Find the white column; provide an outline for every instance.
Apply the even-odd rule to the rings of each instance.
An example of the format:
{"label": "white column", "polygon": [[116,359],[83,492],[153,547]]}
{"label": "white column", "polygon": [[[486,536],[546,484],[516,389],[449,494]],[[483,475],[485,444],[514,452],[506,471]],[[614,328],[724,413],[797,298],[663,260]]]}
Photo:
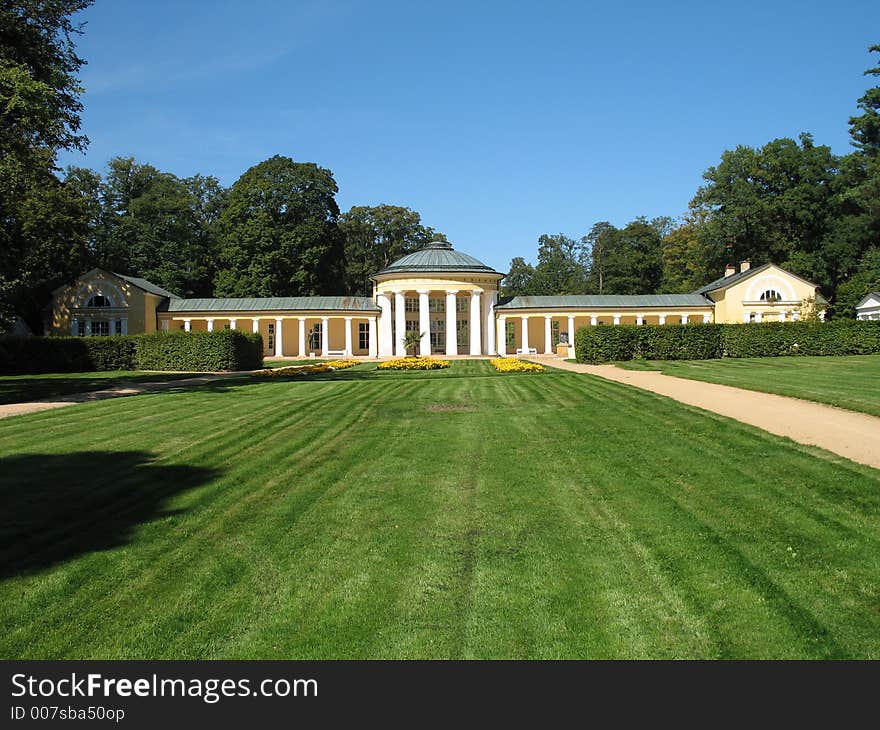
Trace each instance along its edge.
{"label": "white column", "polygon": [[211,333],[214,329],[214,319],[209,318],[209,319],[205,320],[207,321],[207,331]]}
{"label": "white column", "polygon": [[368,340],[368,354],[370,358],[377,358],[377,323],[375,317],[369,317],[368,320],[369,325]]}
{"label": "white column", "polygon": [[743,317],[743,323],[750,323],[751,319],[750,318],[750,313],[748,312],[744,312]]}
{"label": "white column", "polygon": [[352,331],[351,327],[352,317],[344,317],[345,329],[345,357],[352,357]]}
{"label": "white column", "polygon": [[756,312],[755,315],[755,322],[757,323],[761,323],[762,321],[762,312]]}
{"label": "white column", "polygon": [[499,318],[497,336],[497,354],[501,357],[506,357],[506,345],[507,317],[503,315]]}
{"label": "white column", "polygon": [[521,332],[522,336],[521,349],[524,354],[528,354],[529,345],[528,338],[528,321],[529,317],[526,315],[521,316]]}
{"label": "white column", "polygon": [[545,321],[544,354],[552,354],[552,316],[545,315]]}
{"label": "white column", "polygon": [[781,323],[786,321],[786,313],[784,310],[779,312],[778,319]]}
{"label": "white column", "polygon": [[260,329],[260,321],[257,317],[252,320],[252,329],[253,333],[259,333]]}
{"label": "white column", "polygon": [[642,326],[644,323],[644,315],[642,314],[637,314],[636,318],[636,322],[637,326]]}
{"label": "white column", "polygon": [[275,356],[279,357],[283,356],[282,327],[283,320],[280,318],[276,318],[275,323]]}
{"label": "white column", "polygon": [[704,313],[703,316],[703,324],[707,324],[711,322],[711,315],[708,313]]}
{"label": "white column", "polygon": [[306,357],[306,317],[298,317],[298,356],[302,358]]}
{"label": "white column", "polygon": [[658,320],[659,325],[664,325],[666,320],[666,316],[664,315],[659,315]]}
{"label": "white column", "polygon": [[682,314],[681,317],[681,324],[688,324],[688,315],[686,314]]}
{"label": "white column", "polygon": [[329,317],[323,317],[322,320],[321,355],[323,357],[327,357],[327,352],[329,349]]}
{"label": "white column", "polygon": [[614,316],[613,314],[613,324],[615,325],[619,325],[620,323],[621,316],[619,314],[615,314]]}
{"label": "white column", "polygon": [[230,319],[229,324],[230,331],[231,330],[235,330],[237,326],[237,320],[235,319]]}
{"label": "white column", "polygon": [[[127,327],[128,322],[127,317],[123,317],[125,318],[121,318],[121,335],[128,335],[128,325]],[[167,320],[164,324],[167,331]]]}
{"label": "white column", "polygon": [[392,308],[389,296],[385,292],[377,294],[377,302],[381,312],[379,319],[379,347],[378,351],[381,356],[389,356],[393,355],[392,316]]}
{"label": "white column", "polygon": [[454,356],[458,355],[457,344],[457,290],[447,290],[446,295],[446,340],[445,351],[447,356]]}
{"label": "white column", "polygon": [[429,290],[418,290],[419,298],[419,332],[421,336],[419,352],[420,356],[430,356],[430,326],[429,303]]}
{"label": "white column", "polygon": [[819,313],[819,320],[823,322],[825,321],[825,317],[826,315],[825,310],[821,310]]}
{"label": "white column", "polygon": [[798,311],[793,311],[792,314],[792,321],[798,321],[800,316]]}
{"label": "white column", "polygon": [[404,292],[399,291],[395,293],[394,311],[395,319],[395,352],[397,357],[404,357],[406,353],[403,343],[403,339],[406,331],[405,296]]}
{"label": "white column", "polygon": [[[191,319],[184,319],[184,330],[188,332],[191,331]],[[89,323],[87,320],[86,334],[90,334],[90,328]]]}
{"label": "white column", "polygon": [[487,301],[486,324],[486,334],[487,354],[491,356],[496,355],[496,337],[495,328],[496,324],[495,319],[495,306],[497,303],[498,295],[498,291],[492,291],[488,296]]}
{"label": "white column", "polygon": [[590,322],[591,326],[597,326],[598,323],[597,318],[596,316],[591,316],[590,318]]}
{"label": "white column", "polygon": [[481,301],[480,296],[482,292],[479,290],[473,290],[471,294],[470,321],[470,356],[477,356],[482,355],[481,332]]}
{"label": "white column", "polygon": [[74,336],[78,335],[78,318],[74,317],[71,321],[71,328],[70,335]]}
{"label": "white column", "polygon": [[575,316],[568,316],[568,338],[569,342],[568,351],[568,356],[573,359],[575,356]]}

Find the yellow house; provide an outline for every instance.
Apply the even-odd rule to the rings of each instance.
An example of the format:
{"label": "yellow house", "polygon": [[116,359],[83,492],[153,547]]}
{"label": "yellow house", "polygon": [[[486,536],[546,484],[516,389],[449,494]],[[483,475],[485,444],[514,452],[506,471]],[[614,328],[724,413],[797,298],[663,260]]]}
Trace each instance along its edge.
{"label": "yellow house", "polygon": [[420,355],[467,356],[552,353],[574,356],[573,336],[579,327],[624,324],[753,323],[796,320],[808,302],[823,316],[826,303],[813,284],[771,263],[753,269],[744,261],[739,271],[730,265],[724,276],[691,294],[633,295],[523,296],[499,298],[499,285],[504,275],[444,241],[437,241],[401,258],[374,274],[372,297],[341,296],[185,299],[141,279],[95,269],[54,293],[49,333],[59,335],[111,335],[161,330],[210,331],[220,328],[242,329],[262,334],[266,355],[303,357],[404,356],[403,337],[408,330],[420,333]]}

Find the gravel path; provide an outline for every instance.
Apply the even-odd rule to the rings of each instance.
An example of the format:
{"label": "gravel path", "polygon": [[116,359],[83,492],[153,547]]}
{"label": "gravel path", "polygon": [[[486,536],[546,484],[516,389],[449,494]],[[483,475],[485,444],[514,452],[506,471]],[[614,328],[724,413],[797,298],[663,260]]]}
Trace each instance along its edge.
{"label": "gravel path", "polygon": [[880,469],[880,418],[809,401],[666,375],[656,371],[629,371],[610,365],[590,365],[566,362],[560,359],[529,358],[551,367],[593,375],[667,396],[681,402],[743,422],[805,445],[817,446],[856,462]]}
{"label": "gravel path", "polygon": [[13,416],[27,414],[82,403],[159,391],[180,386],[194,386],[221,379],[241,377],[251,372],[245,371],[202,375],[188,378],[136,383],[102,390],[71,394],[37,401],[0,405],[0,419]]}

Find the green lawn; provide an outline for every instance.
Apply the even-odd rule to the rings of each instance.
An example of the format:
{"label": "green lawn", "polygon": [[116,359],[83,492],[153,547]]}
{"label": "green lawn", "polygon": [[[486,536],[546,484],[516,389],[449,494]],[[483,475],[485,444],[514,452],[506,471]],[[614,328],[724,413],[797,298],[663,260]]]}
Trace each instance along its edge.
{"label": "green lawn", "polygon": [[0,654],[3,658],[780,657],[880,658],[880,472],[632,388],[576,373],[496,374],[484,361],[459,361],[446,371],[426,373],[375,372],[373,365],[297,380],[251,379],[92,403],[4,420],[0,426]]}
{"label": "green lawn", "polygon": [[880,354],[840,357],[784,357],[711,360],[699,361],[634,361],[617,364],[622,368],[637,370],[659,370],[668,375],[734,386],[742,388],[810,400],[880,416]]}
{"label": "green lawn", "polygon": [[0,405],[44,399],[77,393],[81,393],[146,382],[164,381],[192,377],[192,373],[164,373],[133,371],[107,371],[103,372],[69,373],[29,375],[0,375]]}

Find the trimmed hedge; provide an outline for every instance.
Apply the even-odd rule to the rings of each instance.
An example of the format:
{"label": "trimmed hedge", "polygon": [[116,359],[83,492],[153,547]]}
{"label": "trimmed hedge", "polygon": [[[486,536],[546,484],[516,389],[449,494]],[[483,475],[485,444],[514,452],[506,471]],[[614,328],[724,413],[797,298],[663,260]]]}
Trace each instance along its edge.
{"label": "trimmed hedge", "polygon": [[211,332],[165,332],[154,335],[139,336],[135,361],[136,369],[147,370],[180,370],[203,371],[251,370],[262,368],[262,337],[258,334],[246,333],[235,330],[218,330]]}
{"label": "trimmed hedge", "polygon": [[120,370],[164,370],[195,371],[250,370],[262,367],[262,339],[260,335],[231,330],[220,330],[212,332],[160,332],[155,334],[102,337],[0,337],[0,373],[7,374],[82,372]]}
{"label": "trimmed hedge", "polygon": [[768,357],[788,355],[813,355],[826,356],[880,353],[880,322],[845,320],[836,320],[829,322],[800,322],[748,324],[722,324],[590,326],[579,329],[574,337],[577,361],[594,363],[642,358],[652,360],[716,359],[722,357]]}

